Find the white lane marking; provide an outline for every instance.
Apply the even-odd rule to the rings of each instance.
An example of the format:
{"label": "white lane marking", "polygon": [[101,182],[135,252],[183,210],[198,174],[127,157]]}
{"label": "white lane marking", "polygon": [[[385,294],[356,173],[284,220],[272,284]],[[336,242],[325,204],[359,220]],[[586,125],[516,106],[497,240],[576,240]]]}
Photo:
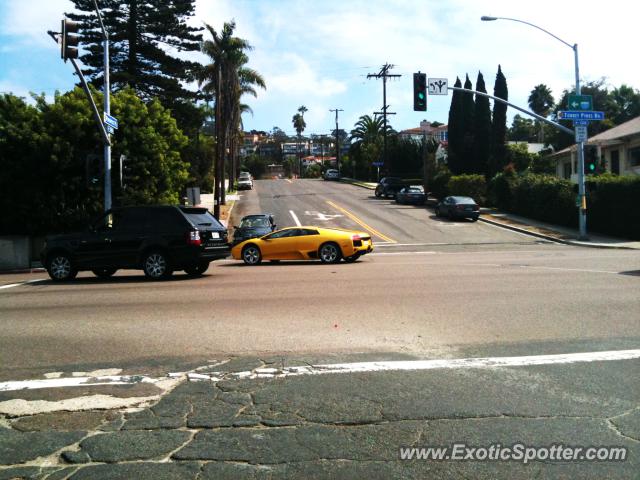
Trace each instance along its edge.
{"label": "white lane marking", "polygon": [[373,255],[380,256],[399,255],[416,255],[433,254],[437,254],[440,252],[430,251],[415,251],[413,252],[374,252],[370,254]]}
{"label": "white lane marking", "polygon": [[[229,378],[250,379],[259,378],[278,378],[290,376],[311,375],[333,373],[355,373],[389,371],[406,371],[444,369],[489,368],[565,364],[604,361],[615,361],[635,359],[640,358],[640,349],[630,350],[593,352],[530,356],[473,358],[403,361],[366,362],[289,367],[284,369],[260,368],[250,371],[232,373],[225,376]],[[226,375],[216,372],[211,380],[218,380]]]}
{"label": "white lane marking", "polygon": [[0,289],[6,289],[15,287],[27,284],[41,282],[46,280],[48,279],[37,279],[35,280],[31,280],[10,284],[0,286]]}
{"label": "white lane marking", "polygon": [[298,218],[294,212],[292,211],[294,210],[290,210],[289,212],[291,215],[294,221],[297,226],[301,226],[301,224]]}
{"label": "white lane marking", "polygon": [[375,242],[376,247],[377,246],[388,247],[411,246],[431,246],[452,245],[449,243],[401,243],[379,242]]}
{"label": "white lane marking", "polygon": [[64,387],[89,386],[104,385],[118,385],[138,383],[156,383],[166,378],[153,378],[142,375],[126,375],[124,376],[108,376],[86,377],[75,377],[55,378],[31,380],[17,381],[0,382],[0,391],[10,391],[26,389],[59,388]]}
{"label": "white lane marking", "polygon": [[[640,358],[640,349],[626,350],[506,357],[490,357],[401,361],[358,362],[354,363],[306,365],[281,368],[258,368],[250,371],[232,372],[215,371],[209,374],[198,373],[194,371],[169,374],[165,377],[153,378],[143,375],[110,376],[100,377],[74,377],[2,382],[0,386],[0,391],[12,391],[26,389],[52,388],[99,385],[113,385],[139,383],[151,383],[161,388],[167,385],[175,386],[176,383],[186,378],[195,381],[201,380],[216,381],[236,379],[277,378],[292,376],[338,373],[360,373],[386,371],[409,371],[445,369],[492,368],[543,365],[553,365],[592,362],[629,360]],[[13,400],[0,403],[0,413],[7,413],[4,409],[7,403],[24,400]]]}
{"label": "white lane marking", "polygon": [[310,216],[316,217],[315,220],[327,222],[336,218],[343,217],[343,215],[337,214],[325,214],[321,212],[313,211],[305,211],[305,215]]}

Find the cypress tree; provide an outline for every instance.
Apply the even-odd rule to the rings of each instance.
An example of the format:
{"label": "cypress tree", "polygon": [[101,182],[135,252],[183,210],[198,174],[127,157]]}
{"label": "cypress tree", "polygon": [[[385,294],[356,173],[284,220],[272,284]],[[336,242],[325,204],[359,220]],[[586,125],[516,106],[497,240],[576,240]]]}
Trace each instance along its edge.
{"label": "cypress tree", "polygon": [[[491,134],[491,151],[487,174],[488,178],[492,178],[495,174],[500,172],[506,164],[506,156],[507,150],[506,146],[507,132],[507,105],[499,102],[494,101]],[[494,86],[494,96],[508,101],[508,91],[506,79],[499,65]]]}
{"label": "cypress tree", "polygon": [[[462,168],[461,161],[463,138],[463,132],[461,123],[462,119],[462,105],[464,93],[454,90],[453,93],[449,112],[448,123],[448,147],[447,158],[448,166],[452,173],[459,174]],[[460,80],[457,76],[454,86],[460,88],[463,86]]]}
{"label": "cypress tree", "polygon": [[[186,89],[182,83],[193,80],[194,72],[199,68],[199,64],[172,56],[169,49],[190,52],[199,51],[202,37],[199,33],[202,29],[188,26],[186,21],[195,14],[195,0],[101,0],[98,2],[105,27],[109,35],[110,63],[110,81],[113,92],[130,86],[143,100],[159,99],[164,106],[183,112],[185,117],[193,116],[188,100],[196,99],[197,93]],[[85,52],[80,58],[83,64],[83,72],[97,88],[103,85],[103,53],[102,36],[92,0],[71,0],[79,13],[68,13],[69,18],[80,23],[81,47]]]}
{"label": "cypress tree", "polygon": [[[462,136],[463,140],[462,145],[462,156],[461,160],[462,168],[462,173],[474,173],[474,156],[475,152],[474,131],[474,124],[475,106],[473,93],[463,93],[462,110]],[[467,73],[464,89],[472,89],[472,84]]]}
{"label": "cypress tree", "polygon": [[[485,174],[487,170],[490,151],[491,119],[491,115],[489,98],[475,94],[475,101],[474,130],[474,150],[473,163],[471,166],[471,173]],[[486,93],[486,87],[482,73],[478,72],[475,91]]]}

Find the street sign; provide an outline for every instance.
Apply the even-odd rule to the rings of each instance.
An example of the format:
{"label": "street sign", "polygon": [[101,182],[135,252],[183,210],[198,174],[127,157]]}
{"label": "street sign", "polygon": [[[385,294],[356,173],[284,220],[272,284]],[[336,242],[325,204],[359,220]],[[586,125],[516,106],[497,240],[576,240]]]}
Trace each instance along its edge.
{"label": "street sign", "polygon": [[576,111],[589,111],[593,110],[592,101],[592,95],[569,95],[568,102],[568,106],[569,110]]}
{"label": "street sign", "polygon": [[375,161],[371,163],[373,164],[372,165],[376,167],[382,167],[384,163],[381,161]]}
{"label": "street sign", "polygon": [[428,78],[428,95],[448,95],[448,79],[444,78]]}
{"label": "street sign", "polygon": [[604,120],[604,112],[600,111],[559,111],[558,113],[559,119],[566,120],[586,120],[590,121],[599,120]]}
{"label": "street sign", "polygon": [[105,113],[104,116],[104,123],[113,129],[118,129],[118,122],[117,118],[112,116]]}
{"label": "street sign", "polygon": [[573,123],[574,126],[587,126],[589,125],[589,121],[585,120],[574,120]]}
{"label": "street sign", "polygon": [[575,139],[576,143],[582,142],[586,142],[588,138],[587,127],[587,126],[580,125],[576,125],[575,128]]}

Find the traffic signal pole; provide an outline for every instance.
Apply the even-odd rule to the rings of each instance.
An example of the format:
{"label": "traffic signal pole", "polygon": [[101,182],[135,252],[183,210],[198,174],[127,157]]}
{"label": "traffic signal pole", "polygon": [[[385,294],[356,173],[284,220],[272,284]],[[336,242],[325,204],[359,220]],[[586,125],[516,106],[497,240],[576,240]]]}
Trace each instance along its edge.
{"label": "traffic signal pole", "polygon": [[[579,213],[579,240],[588,240],[586,226],[586,199],[585,178],[584,167],[585,163],[584,158],[584,142],[580,141],[577,145],[578,163],[578,187],[580,200]],[[579,75],[578,47],[577,43],[571,47],[574,51],[575,74],[576,88],[576,95],[581,95],[581,89]]]}
{"label": "traffic signal pole", "polygon": [[[105,144],[110,144],[110,139],[105,127],[102,119],[92,96],[85,78],[77,63],[73,58],[69,58],[80,80],[83,89],[89,101],[96,124]],[[56,43],[60,43],[57,37],[57,32],[48,31],[47,33],[51,36]]]}
{"label": "traffic signal pole", "polygon": [[[104,26],[100,12],[97,4],[97,0],[93,0],[94,6],[103,36],[103,51],[104,55],[103,62],[104,62],[103,85],[104,111],[105,115],[110,115],[110,90],[109,67],[109,39],[108,34]],[[107,211],[112,207],[111,157],[111,142],[109,141],[104,143],[104,210]]]}

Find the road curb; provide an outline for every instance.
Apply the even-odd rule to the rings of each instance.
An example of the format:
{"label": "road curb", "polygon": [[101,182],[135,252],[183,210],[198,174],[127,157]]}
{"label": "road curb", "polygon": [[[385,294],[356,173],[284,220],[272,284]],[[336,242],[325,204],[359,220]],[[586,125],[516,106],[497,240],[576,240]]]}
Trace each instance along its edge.
{"label": "road curb", "polygon": [[39,273],[46,272],[46,269],[42,267],[37,267],[35,268],[24,269],[4,270],[0,270],[0,274],[15,274],[34,273]]}
{"label": "road curb", "polygon": [[584,242],[562,239],[532,231],[522,228],[492,220],[490,220],[481,216],[479,220],[486,223],[503,228],[527,235],[547,240],[556,243],[567,245],[592,248],[609,249],[638,250],[636,248],[630,247],[612,245],[596,244],[591,244]]}
{"label": "road curb", "polygon": [[347,183],[364,188],[371,190],[375,190],[375,186],[368,185],[364,182],[362,182],[343,177],[339,179],[340,182]]}

